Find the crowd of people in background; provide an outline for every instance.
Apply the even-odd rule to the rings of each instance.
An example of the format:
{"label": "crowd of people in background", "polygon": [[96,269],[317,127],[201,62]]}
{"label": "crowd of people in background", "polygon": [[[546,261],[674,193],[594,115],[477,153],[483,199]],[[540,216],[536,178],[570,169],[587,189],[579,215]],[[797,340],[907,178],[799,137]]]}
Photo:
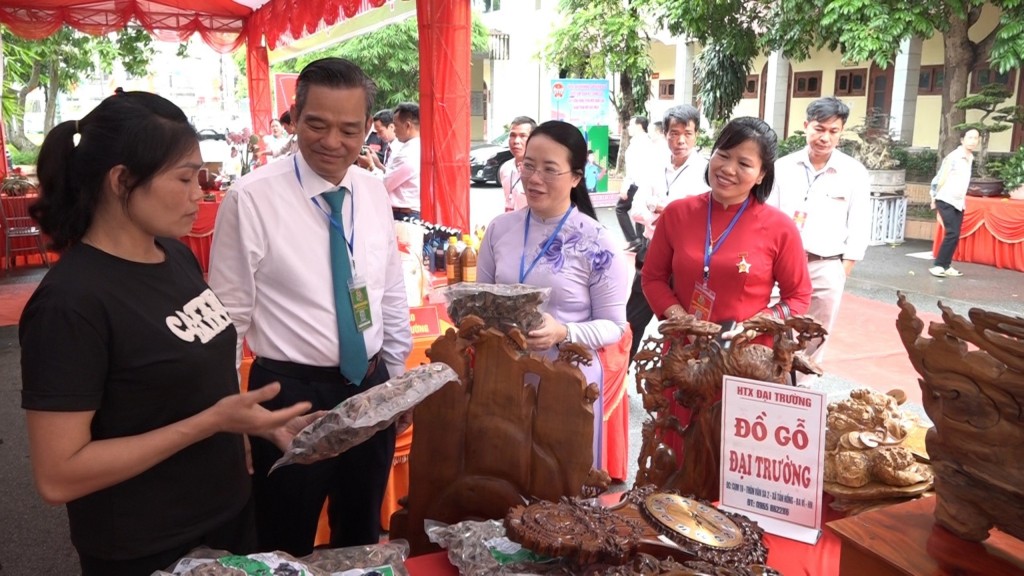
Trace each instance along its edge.
{"label": "crowd of people in background", "polygon": [[[415,102],[373,112],[377,86],[356,64],[327,57],[309,64],[298,77],[295,101],[263,141],[267,164],[234,181],[218,211],[208,284],[188,250],[172,239],[188,233],[201,195],[197,177],[203,166],[196,133],[177,106],[154,94],[118,92],[80,120],[59,124],[45,139],[39,161],[41,200],[33,214],[64,254],[29,301],[20,328],[24,389],[33,471],[44,499],[67,504],[72,536],[85,574],[139,574],[161,569],[200,543],[241,553],[279,549],[298,556],[311,552],[320,513],[326,498],[332,547],[378,542],[379,512],[392,460],[396,425],[334,459],[266,474],[292,436],[321,411],[402,373],[411,348],[409,309],[393,221],[420,217],[420,108]],[[849,107],[831,97],[813,101],[805,115],[806,148],[777,159],[777,134],[759,118],[736,118],[721,128],[710,151],[697,149],[701,113],[688,103],[670,107],[659,122],[637,115],[626,126],[630,139],[615,214],[625,246],[598,221],[590,196],[605,173],[576,125],[521,116],[510,120],[508,145],[513,157],[498,170],[505,212],[488,225],[478,254],[479,282],[535,284],[552,290],[542,326],[526,335],[528,349],[552,359],[567,342],[595,352],[630,337],[632,359],[652,321],[689,314],[731,328],[761,314],[783,319],[808,312],[832,330],[848,274],[865,255],[870,226],[868,178],[863,165],[835,148],[849,116]],[[931,189],[947,231],[957,230],[977,132],[947,158]],[[243,389],[237,386],[244,342],[257,357]],[[594,461],[600,464],[603,440],[600,398],[595,407]],[[956,277],[945,242],[931,274]],[[599,359],[583,369],[586,380],[602,386],[603,368]],[[254,474],[249,478],[242,434],[248,437]],[[369,301],[369,316],[354,314],[359,301]],[[818,341],[811,358],[820,363],[826,347]]]}

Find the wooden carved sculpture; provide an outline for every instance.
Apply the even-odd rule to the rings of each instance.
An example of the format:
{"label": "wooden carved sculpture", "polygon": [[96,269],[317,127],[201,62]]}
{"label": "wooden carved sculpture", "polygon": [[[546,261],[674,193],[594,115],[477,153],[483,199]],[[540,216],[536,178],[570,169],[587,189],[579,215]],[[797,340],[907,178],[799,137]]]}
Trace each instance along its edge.
{"label": "wooden carved sculpture", "polygon": [[1020,539],[1024,539],[1024,374],[1024,318],[1016,318],[975,308],[968,311],[969,321],[941,303],[943,323],[930,323],[927,337],[922,335],[924,323],[902,293],[898,293],[899,314],[896,325],[912,364],[919,374],[925,410],[934,424],[925,437],[934,472],[937,497],[935,516],[937,523],[966,540],[979,541],[986,539],[992,526]]}
{"label": "wooden carved sculpture", "polygon": [[[637,389],[651,418],[644,423],[636,486],[650,484],[713,501],[718,499],[718,491],[722,377],[730,375],[778,383],[788,383],[792,370],[821,375],[820,369],[801,353],[809,342],[825,335],[825,330],[811,318],[800,316],[784,321],[761,315],[744,323],[745,330],[725,349],[715,339],[722,327],[684,314],[682,318],[666,320],[660,326],[661,338],[649,338],[635,357]],[[683,461],[680,467],[674,450],[661,441],[663,432],[671,430],[683,438]],[[673,402],[693,410],[689,426],[682,425],[670,410]],[[765,333],[773,337],[772,348],[753,342]],[[796,333],[796,339],[790,338],[791,331]]]}
{"label": "wooden carved sculpture", "polygon": [[459,374],[460,382],[451,382],[415,408],[416,429],[410,453],[410,488],[405,507],[392,516],[391,537],[408,539],[414,556],[436,549],[427,541],[422,522],[428,519],[450,524],[464,520],[503,519],[509,509],[531,499],[557,501],[563,496],[582,496],[586,487],[602,491],[610,481],[606,473],[592,470],[593,404],[599,390],[587,384],[577,364],[590,361],[589,353],[581,347],[564,346],[559,359],[553,362],[526,352],[524,336],[515,328],[506,333],[485,326],[478,317],[468,316],[461,322],[458,333],[453,328],[434,342],[426,355],[433,361],[446,363]]}

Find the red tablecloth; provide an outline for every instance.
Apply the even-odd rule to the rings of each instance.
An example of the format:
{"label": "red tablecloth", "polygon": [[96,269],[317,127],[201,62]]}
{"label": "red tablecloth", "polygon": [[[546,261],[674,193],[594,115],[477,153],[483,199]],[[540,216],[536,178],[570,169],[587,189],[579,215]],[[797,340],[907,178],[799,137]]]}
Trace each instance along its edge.
{"label": "red tablecloth", "polygon": [[[967,196],[964,217],[958,246],[953,258],[957,261],[984,264],[1001,268],[1024,271],[1024,201],[1004,198],[988,198]],[[937,255],[945,231],[940,218],[933,244],[933,255]]]}
{"label": "red tablecloth", "polygon": [[[843,516],[826,506],[822,524],[823,533],[817,544],[812,546],[766,533],[764,540],[769,550],[768,564],[786,576],[838,576],[841,545],[839,537],[823,525],[828,522],[839,519]],[[405,563],[411,576],[456,576],[459,572],[448,562],[446,552],[441,552],[410,558]],[[830,501],[830,497],[826,496],[826,501]]]}
{"label": "red tablecloth", "polygon": [[[12,250],[26,248],[34,252],[20,252],[12,253],[12,268],[20,263],[26,265],[43,265],[43,260],[37,249],[36,239],[31,236],[13,239]],[[37,201],[39,195],[30,195],[9,197],[5,195],[0,195],[3,205],[4,213],[9,216],[22,213],[27,207]],[[4,256],[6,252],[6,244],[7,240],[5,226],[0,225],[0,271],[4,268]],[[60,256],[51,250],[48,254],[52,265]],[[44,235],[42,240],[44,246],[48,245],[49,239]]]}
{"label": "red tablecloth", "polygon": [[209,258],[217,212],[220,205],[220,200],[208,202],[204,201],[199,203],[199,212],[196,220],[189,234],[180,238],[193,252],[198,260],[204,273],[209,272]]}

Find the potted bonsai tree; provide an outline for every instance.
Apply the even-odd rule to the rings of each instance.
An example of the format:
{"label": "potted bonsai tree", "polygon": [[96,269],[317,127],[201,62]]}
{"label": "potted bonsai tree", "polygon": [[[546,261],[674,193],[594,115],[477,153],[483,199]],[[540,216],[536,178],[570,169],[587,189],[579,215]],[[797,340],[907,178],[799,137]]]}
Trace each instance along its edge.
{"label": "potted bonsai tree", "polygon": [[962,133],[973,128],[979,132],[980,140],[974,164],[977,177],[972,179],[968,191],[968,195],[981,196],[996,196],[1002,194],[1004,189],[1003,181],[990,172],[988,164],[988,150],[991,134],[1007,131],[1016,123],[1024,123],[1024,110],[1018,105],[1002,105],[1014,94],[1001,84],[990,84],[985,86],[976,94],[969,95],[954,104],[958,109],[979,111],[983,114],[976,121],[959,124],[954,128]]}
{"label": "potted bonsai tree", "polygon": [[872,196],[887,195],[902,195],[906,188],[906,172],[898,156],[893,154],[897,144],[889,128],[889,116],[879,109],[875,108],[869,110],[864,119],[864,123],[849,129],[859,140],[846,140],[841,147],[859,161],[868,169],[871,180]]}

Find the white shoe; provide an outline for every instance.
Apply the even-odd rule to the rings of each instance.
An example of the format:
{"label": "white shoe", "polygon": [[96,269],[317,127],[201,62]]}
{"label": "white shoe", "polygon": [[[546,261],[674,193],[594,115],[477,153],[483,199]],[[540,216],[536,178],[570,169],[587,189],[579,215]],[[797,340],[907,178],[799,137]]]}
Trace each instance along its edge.
{"label": "white shoe", "polygon": [[944,277],[960,277],[964,274],[954,268],[950,267],[944,271]]}
{"label": "white shoe", "polygon": [[939,266],[934,266],[927,271],[932,275],[938,277],[946,277],[946,270]]}

